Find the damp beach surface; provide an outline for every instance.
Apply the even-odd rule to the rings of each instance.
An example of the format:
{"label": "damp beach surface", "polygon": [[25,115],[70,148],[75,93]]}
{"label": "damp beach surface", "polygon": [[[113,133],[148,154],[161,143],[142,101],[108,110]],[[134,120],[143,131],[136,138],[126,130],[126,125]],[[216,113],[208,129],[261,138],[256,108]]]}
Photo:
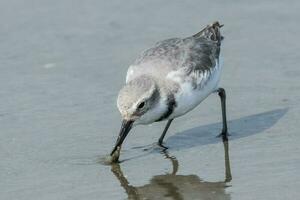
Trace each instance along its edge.
{"label": "damp beach surface", "polygon": [[[256,1],[248,2],[224,1],[152,2],[132,1],[128,2],[90,1],[7,1],[0,1],[0,42],[0,186],[0,199],[24,200],[41,199],[45,200],[60,199],[220,199],[230,200],[275,199],[297,199],[300,195],[300,136],[299,131],[300,109],[300,69],[298,65],[300,58],[299,25],[299,1]],[[184,37],[194,34],[215,19],[226,25],[221,29],[225,39],[222,46],[224,66],[220,85],[227,90],[227,107],[230,135],[228,144],[217,137],[221,130],[221,108],[218,95],[211,95],[197,108],[183,117],[174,120],[165,138],[165,145],[170,148],[163,152],[154,144],[160,136],[166,122],[136,127],[130,132],[122,147],[119,164],[106,165],[103,161],[110,152],[118,135],[121,121],[116,105],[116,97],[125,80],[127,68],[141,51],[158,41],[173,37]]]}

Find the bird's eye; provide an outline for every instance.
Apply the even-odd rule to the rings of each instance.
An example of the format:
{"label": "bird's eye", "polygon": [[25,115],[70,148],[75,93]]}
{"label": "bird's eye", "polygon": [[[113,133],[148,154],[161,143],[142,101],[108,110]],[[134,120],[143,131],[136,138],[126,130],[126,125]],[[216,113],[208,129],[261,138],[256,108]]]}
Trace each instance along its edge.
{"label": "bird's eye", "polygon": [[145,102],[141,102],[138,106],[139,109],[141,109],[145,106]]}

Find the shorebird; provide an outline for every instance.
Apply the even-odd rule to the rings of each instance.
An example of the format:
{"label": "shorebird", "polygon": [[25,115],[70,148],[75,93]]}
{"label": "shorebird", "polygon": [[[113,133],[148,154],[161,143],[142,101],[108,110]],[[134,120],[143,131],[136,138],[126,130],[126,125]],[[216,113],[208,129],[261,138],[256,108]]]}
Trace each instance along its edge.
{"label": "shorebird", "polygon": [[185,114],[193,109],[212,93],[217,93],[220,97],[221,103],[223,127],[220,135],[227,139],[226,102],[226,97],[225,90],[218,86],[222,68],[222,63],[220,57],[221,42],[223,38],[220,32],[221,25],[218,21],[206,26],[206,27],[198,33],[186,38],[173,38],[161,41],[155,44],[154,47],[148,49],[143,52],[128,69],[126,79],[126,84],[120,91],[117,100],[117,105],[123,119],[120,132],[114,147],[110,155],[117,162],[121,146],[125,138],[133,126],[143,124],[143,125],[163,121],[168,121],[158,141],[158,145],[163,147],[163,140],[169,127],[174,119]]}

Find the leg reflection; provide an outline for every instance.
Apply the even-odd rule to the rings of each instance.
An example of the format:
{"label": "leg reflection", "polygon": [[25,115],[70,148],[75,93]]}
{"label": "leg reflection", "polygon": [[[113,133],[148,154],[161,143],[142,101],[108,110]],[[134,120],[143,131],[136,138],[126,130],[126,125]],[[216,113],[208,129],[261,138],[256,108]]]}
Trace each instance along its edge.
{"label": "leg reflection", "polygon": [[125,189],[126,192],[128,196],[128,200],[129,199],[137,200],[140,199],[139,197],[137,188],[130,185],[128,181],[124,175],[122,171],[119,163],[115,163],[111,166],[111,170],[116,177],[119,181],[123,189]]}
{"label": "leg reflection", "polygon": [[165,158],[170,160],[172,164],[172,173],[170,174],[175,175],[176,175],[177,172],[179,167],[179,163],[175,156],[170,156],[167,150],[168,149],[165,149],[160,152],[165,156]]}
{"label": "leg reflection", "polygon": [[232,179],[230,164],[229,153],[229,146],[228,139],[224,140],[223,138],[224,151],[225,163],[225,183],[228,182],[230,182]]}
{"label": "leg reflection", "polygon": [[152,177],[150,181],[146,184],[142,186],[136,187],[132,186],[124,175],[121,168],[120,164],[116,163],[117,164],[112,165],[111,170],[115,176],[119,181],[121,186],[126,192],[128,196],[128,199],[135,199],[133,200],[142,199],[175,199],[179,200],[184,199],[215,199],[230,200],[230,194],[227,194],[225,189],[229,186],[225,185],[232,180],[231,172],[230,168],[229,151],[229,147],[228,140],[223,140],[224,150],[225,154],[225,180],[217,182],[210,182],[201,180],[197,175],[177,175],[179,167],[179,163],[175,156],[170,155],[166,149],[161,152],[161,153],[167,160],[171,161],[172,167],[170,173],[161,175],[156,175]]}

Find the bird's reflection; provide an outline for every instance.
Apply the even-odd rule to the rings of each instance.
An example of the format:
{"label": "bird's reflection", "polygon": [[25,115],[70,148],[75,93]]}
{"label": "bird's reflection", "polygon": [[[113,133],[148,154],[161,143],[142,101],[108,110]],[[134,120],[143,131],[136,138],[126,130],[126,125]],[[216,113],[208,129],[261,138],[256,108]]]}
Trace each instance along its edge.
{"label": "bird's reflection", "polygon": [[125,190],[130,200],[149,199],[172,199],[176,200],[191,199],[195,199],[202,200],[200,199],[229,200],[231,195],[226,193],[225,188],[227,187],[227,183],[231,181],[232,177],[231,175],[229,155],[228,148],[228,140],[223,138],[223,142],[225,155],[225,177],[224,181],[216,182],[208,182],[201,180],[198,176],[194,175],[176,175],[179,167],[179,162],[174,156],[170,156],[166,150],[162,151],[162,155],[164,155],[166,159],[170,160],[172,164],[172,172],[168,174],[160,175],[153,176],[149,183],[143,186],[137,187],[132,186],[124,176],[120,165],[117,163],[112,166],[111,170],[116,177],[119,181],[121,185]]}

